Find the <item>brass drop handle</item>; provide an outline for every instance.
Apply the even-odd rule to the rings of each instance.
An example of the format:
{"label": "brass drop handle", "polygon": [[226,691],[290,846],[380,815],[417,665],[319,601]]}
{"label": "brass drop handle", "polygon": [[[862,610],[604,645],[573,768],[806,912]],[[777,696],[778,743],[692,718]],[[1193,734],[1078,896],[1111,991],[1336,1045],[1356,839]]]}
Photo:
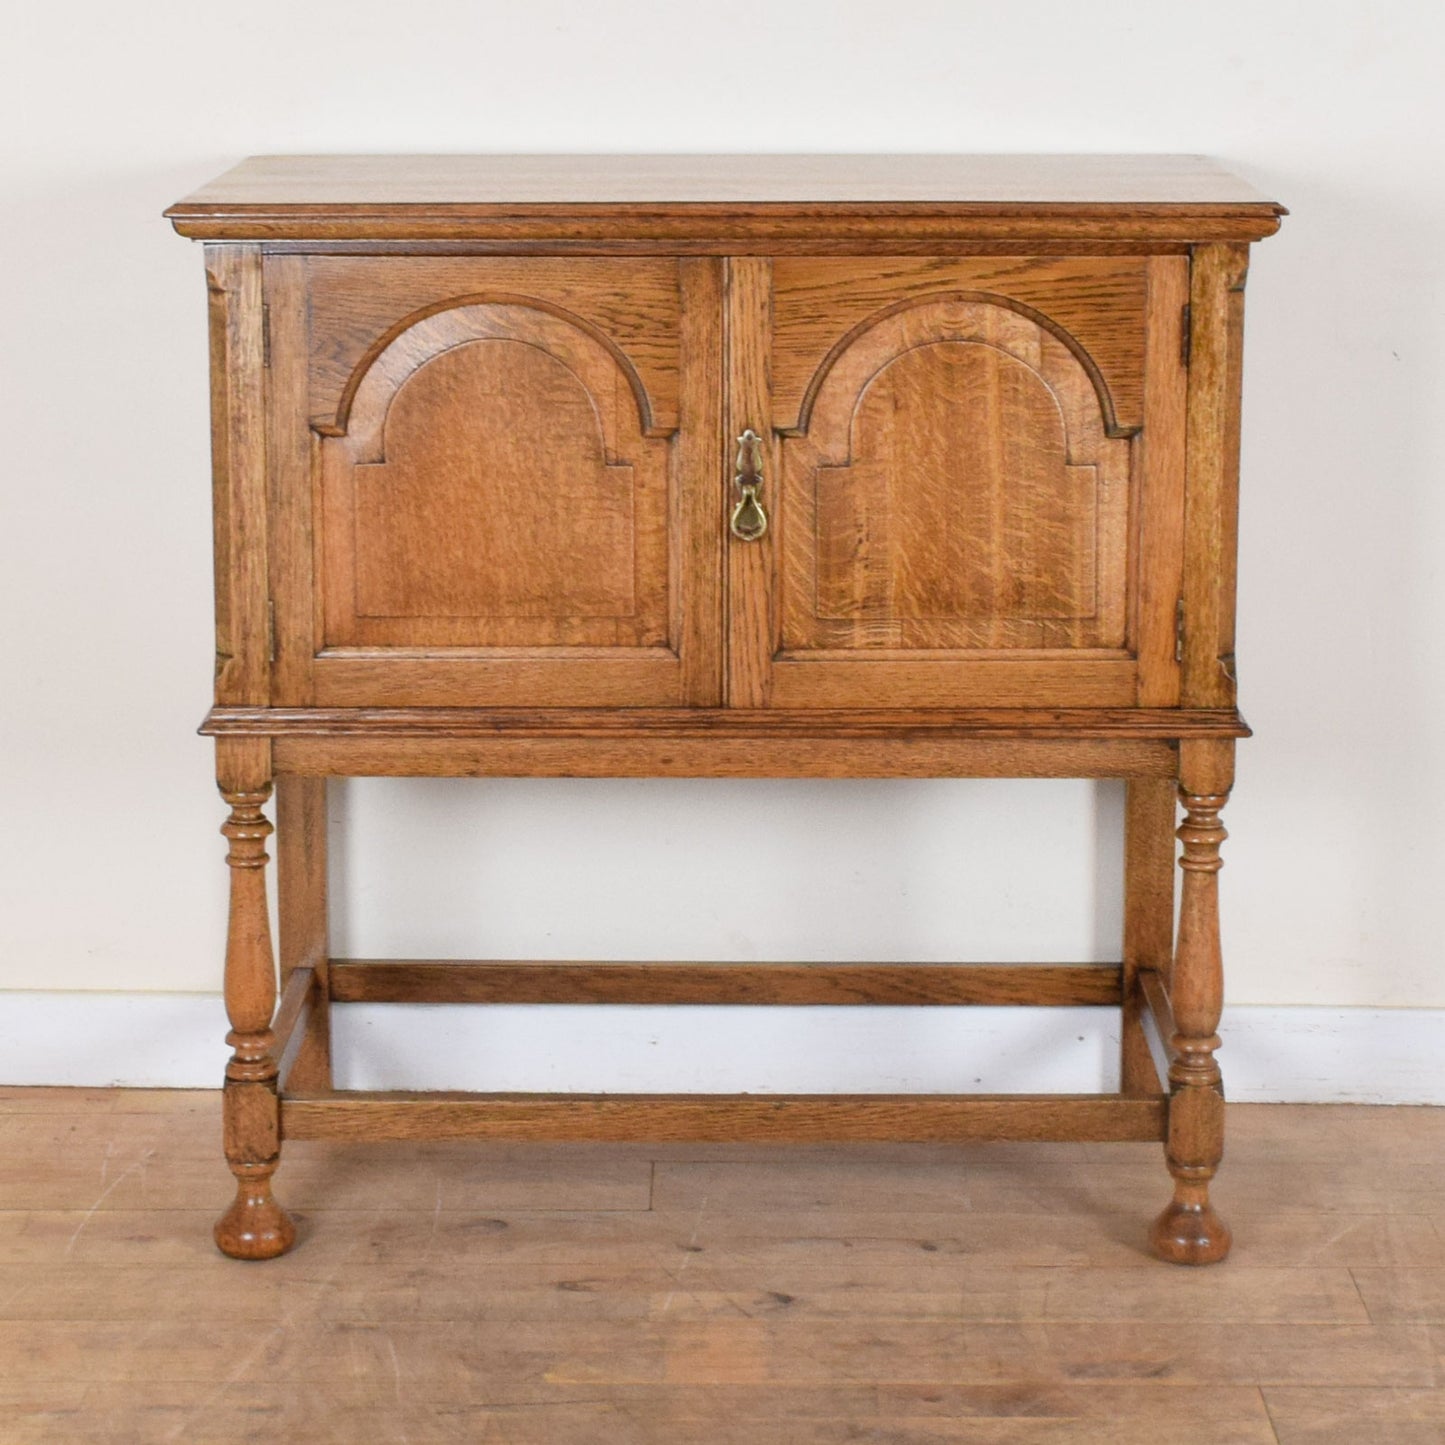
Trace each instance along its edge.
{"label": "brass drop handle", "polygon": [[743,541],[757,541],[767,532],[768,517],[758,496],[763,480],[762,438],[749,427],[739,436],[734,483],[741,495],[730,516],[730,528],[734,536]]}

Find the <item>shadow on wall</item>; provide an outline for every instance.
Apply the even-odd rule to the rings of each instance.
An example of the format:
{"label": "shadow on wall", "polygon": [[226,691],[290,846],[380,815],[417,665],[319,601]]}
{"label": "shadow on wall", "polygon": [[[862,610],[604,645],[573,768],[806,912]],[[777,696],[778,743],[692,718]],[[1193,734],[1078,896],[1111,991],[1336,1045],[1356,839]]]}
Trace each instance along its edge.
{"label": "shadow on wall", "polygon": [[332,782],[333,908],[337,954],[379,956],[891,961],[1093,961],[1120,957],[1123,784],[1032,780],[363,780]]}
{"label": "shadow on wall", "polygon": [[1437,893],[1445,848],[1438,824],[1445,769],[1438,741],[1445,726],[1445,634],[1441,630],[1445,497],[1439,485],[1445,426],[1438,398],[1445,393],[1445,285],[1433,240],[1445,222],[1445,194],[1402,181],[1394,162],[1383,156],[1371,179],[1344,192],[1329,183],[1339,168],[1250,177],[1287,198],[1292,214],[1280,233],[1253,254],[1246,329],[1238,647],[1242,709],[1257,735],[1240,747],[1238,782],[1226,816],[1225,931],[1230,997],[1243,1002],[1437,1005],[1444,1001],[1434,912],[1421,902]]}

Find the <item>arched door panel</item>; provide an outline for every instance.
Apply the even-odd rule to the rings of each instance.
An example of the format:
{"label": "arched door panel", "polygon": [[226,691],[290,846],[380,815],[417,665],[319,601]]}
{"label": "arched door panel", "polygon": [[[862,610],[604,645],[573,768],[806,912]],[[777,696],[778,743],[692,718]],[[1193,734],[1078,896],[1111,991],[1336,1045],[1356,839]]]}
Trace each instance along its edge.
{"label": "arched door panel", "polygon": [[[1009,268],[993,261],[992,290],[939,286],[968,274],[910,273],[898,296],[855,261],[787,262],[791,284],[773,285],[768,262],[734,262],[735,322],[766,331],[779,365],[760,374],[800,378],[791,397],[734,374],[734,422],[765,414],[772,423],[773,514],[765,569],[773,605],[765,622],[734,618],[734,693],[755,705],[829,707],[1123,706],[1163,703],[1174,682],[1163,642],[1177,594],[1159,596],[1177,557],[1139,552],[1144,510],[1177,514],[1157,529],[1164,553],[1175,550],[1182,517],[1181,450],[1168,440],[1171,429],[1182,433],[1183,374],[1175,327],[1161,320],[1187,283],[1182,262],[1138,259],[1138,295],[1120,281],[1090,315],[1067,264],[1060,273],[1071,317],[1086,334],[1117,338],[1134,325],[1147,339],[1151,315],[1162,334],[1135,347],[1103,347],[1127,413],[1143,416],[1138,399],[1151,393],[1150,427],[1124,420],[1102,369],[1076,334],[1047,312],[1049,265],[1027,267],[1030,301],[1008,294]],[[829,336],[815,310],[820,294],[839,302],[866,280],[872,309],[838,304],[854,325]],[[797,361],[808,345],[817,362],[804,385]]]}
{"label": "arched door panel", "polygon": [[[704,343],[694,317],[717,305],[718,263],[581,259],[560,267],[475,258],[391,260],[383,277],[367,257],[277,258],[272,312],[294,291],[306,310],[281,324],[310,326],[304,393],[291,397],[289,426],[308,426],[313,586],[318,602],[308,662],[278,668],[294,699],[326,705],[671,706],[720,700],[719,579],[700,535],[716,526],[716,475],[704,476],[698,461],[718,431],[719,355]],[[292,495],[285,504],[298,516],[303,500]]]}

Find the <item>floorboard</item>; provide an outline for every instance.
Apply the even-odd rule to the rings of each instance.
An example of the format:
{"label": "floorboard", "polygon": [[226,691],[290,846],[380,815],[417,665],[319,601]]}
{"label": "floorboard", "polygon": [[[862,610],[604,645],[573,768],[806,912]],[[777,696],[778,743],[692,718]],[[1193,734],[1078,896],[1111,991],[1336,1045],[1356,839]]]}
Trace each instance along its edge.
{"label": "floorboard", "polygon": [[1216,1194],[1237,1235],[1232,1260],[1209,1271],[1170,1270],[1144,1253],[1144,1227],[1167,1195],[1167,1177],[1155,1145],[747,1145],[287,1144],[277,1193],[299,1215],[301,1245],[281,1261],[247,1266],[218,1256],[208,1233],[231,1182],[218,1153],[218,1097],[211,1093],[0,1088],[0,1441],[354,1442],[359,1439],[609,1445],[831,1445],[835,1442],[1140,1442],[1189,1437],[1216,1445],[1445,1442],[1445,1110],[1231,1105],[1228,1153]]}

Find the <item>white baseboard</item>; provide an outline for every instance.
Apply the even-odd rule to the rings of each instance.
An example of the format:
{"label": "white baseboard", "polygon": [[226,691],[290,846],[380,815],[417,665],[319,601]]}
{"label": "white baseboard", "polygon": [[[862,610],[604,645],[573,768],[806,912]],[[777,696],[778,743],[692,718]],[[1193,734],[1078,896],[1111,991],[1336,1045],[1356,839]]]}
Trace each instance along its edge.
{"label": "white baseboard", "polygon": [[[1098,1091],[1115,1088],[1116,1014],[1108,1010],[979,1008],[855,1009],[492,1007],[347,1005],[336,1010],[337,1085],[356,1088],[462,1088],[523,1091],[986,1092]],[[1225,1012],[1221,1059],[1229,1098],[1240,1101],[1445,1105],[1445,1010],[1238,1006]],[[216,1087],[227,1056],[221,1001],[210,994],[0,992],[0,1085]]]}

